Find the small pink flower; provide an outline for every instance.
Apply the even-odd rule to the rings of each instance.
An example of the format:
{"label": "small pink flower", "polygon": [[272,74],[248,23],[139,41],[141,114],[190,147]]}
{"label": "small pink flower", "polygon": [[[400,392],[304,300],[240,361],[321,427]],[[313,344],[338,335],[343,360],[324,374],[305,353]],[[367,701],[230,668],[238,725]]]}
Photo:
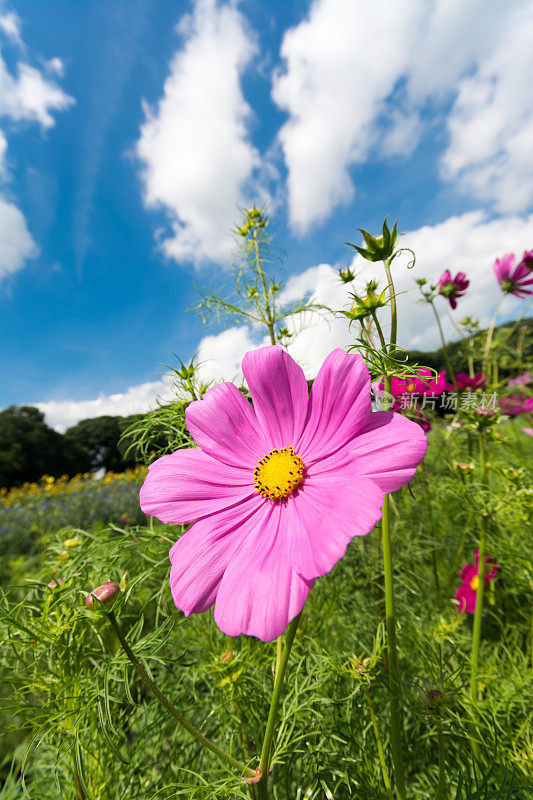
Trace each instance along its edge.
{"label": "small pink flower", "polygon": [[505,415],[512,416],[516,416],[523,413],[527,413],[533,410],[533,397],[528,397],[523,393],[517,396],[502,398],[499,402],[500,407]]}
{"label": "small pink flower", "polygon": [[529,436],[533,437],[533,428],[531,427],[523,427],[522,430],[523,433]]}
{"label": "small pink flower", "polygon": [[216,624],[230,637],[244,633],[268,641],[278,637],[303,607],[316,578],[330,572],[354,536],[366,535],[380,518],[383,495],[409,483],[425,454],[428,442],[421,428],[398,413],[371,412],[370,377],[362,357],[337,349],[327,357],[309,391],[303,369],[279,346],[269,346],[247,353],[241,365],[254,405],[230,382],[210,388],[201,400],[190,403],[186,411],[187,426],[199,448],[181,449],[154,462],[140,491],[141,509],[166,523],[194,523],[171,548],[170,586],[175,605],[187,615],[204,612],[213,605]]}
{"label": "small pink flower", "polygon": [[488,379],[481,373],[477,373],[471,378],[467,373],[458,373],[456,376],[456,384],[458,390],[469,391],[475,391],[483,387]]}
{"label": "small pink flower", "polygon": [[[463,567],[461,574],[461,579],[462,583],[456,591],[455,598],[458,602],[457,611],[462,612],[471,613],[475,612],[476,605],[477,591],[479,584],[479,549],[475,550],[475,566],[469,563]],[[493,558],[486,558],[485,565],[485,576],[484,583],[486,587],[492,579],[493,580],[500,566],[495,563]],[[490,564],[495,564],[489,572],[488,568]]]}
{"label": "small pink flower", "polygon": [[523,387],[528,385],[532,382],[532,377],[529,371],[527,371],[507,381],[507,387]]}
{"label": "small pink flower", "polygon": [[464,272],[458,272],[453,279],[451,273],[448,269],[441,275],[438,282],[440,294],[449,300],[450,306],[454,311],[457,306],[457,300],[464,295],[469,285],[469,281]]}
{"label": "small pink flower", "polygon": [[524,251],[522,258],[519,265],[525,267],[532,272],[533,268],[533,250],[528,251]]}
{"label": "small pink flower", "polygon": [[493,266],[494,272],[502,290],[506,294],[512,294],[524,300],[527,295],[533,294],[533,290],[524,287],[533,285],[533,276],[530,269],[521,262],[515,266],[515,257],[513,253],[504,254],[501,259],[496,259]]}

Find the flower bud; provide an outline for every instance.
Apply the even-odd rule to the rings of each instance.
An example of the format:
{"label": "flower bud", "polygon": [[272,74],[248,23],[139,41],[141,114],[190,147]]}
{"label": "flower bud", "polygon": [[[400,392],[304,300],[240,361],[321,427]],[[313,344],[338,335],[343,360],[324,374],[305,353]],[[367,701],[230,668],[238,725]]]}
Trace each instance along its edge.
{"label": "flower bud", "polygon": [[382,235],[374,236],[362,229],[357,229],[362,233],[365,240],[366,248],[361,248],[349,242],[345,243],[352,247],[362,256],[366,259],[373,262],[382,261],[386,261],[393,255],[397,239],[397,221],[392,230],[389,230],[386,217],[383,224]]}
{"label": "flower bud", "polygon": [[[96,610],[103,608],[112,608],[121,591],[119,585],[114,582],[109,581],[96,588],[85,597],[85,604],[89,609]],[[94,599],[96,599],[96,603],[94,603]]]}
{"label": "flower bud", "polygon": [[340,280],[344,283],[349,283],[355,279],[355,273],[350,270],[350,267],[345,269],[339,269],[339,276]]}

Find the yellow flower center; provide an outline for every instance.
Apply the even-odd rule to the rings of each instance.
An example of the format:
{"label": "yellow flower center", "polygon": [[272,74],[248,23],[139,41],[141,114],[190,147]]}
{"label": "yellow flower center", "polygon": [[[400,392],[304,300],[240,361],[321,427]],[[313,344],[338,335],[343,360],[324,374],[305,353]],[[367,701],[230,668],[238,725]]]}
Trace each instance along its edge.
{"label": "yellow flower center", "polygon": [[254,471],[254,483],[258,492],[268,499],[279,499],[288,497],[295,488],[301,483],[305,467],[299,455],[295,454],[292,447],[285,448],[275,449],[266,454],[258,463]]}
{"label": "yellow flower center", "polygon": [[413,391],[415,388],[415,383],[411,383],[407,384],[407,388],[406,386],[408,392],[413,392]]}
{"label": "yellow flower center", "polygon": [[480,576],[476,575],[472,578],[470,586],[472,590],[477,591],[479,584],[479,577]]}

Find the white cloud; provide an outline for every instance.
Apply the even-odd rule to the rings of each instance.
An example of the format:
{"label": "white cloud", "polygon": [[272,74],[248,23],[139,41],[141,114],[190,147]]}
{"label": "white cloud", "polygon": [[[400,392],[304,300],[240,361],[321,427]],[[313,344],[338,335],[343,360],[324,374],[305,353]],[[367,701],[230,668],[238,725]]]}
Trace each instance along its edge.
{"label": "white cloud", "polygon": [[7,166],[6,162],[7,146],[7,140],[2,130],[0,130],[0,181],[6,180],[7,176]]}
{"label": "white cloud", "polygon": [[533,68],[533,3],[527,7],[518,9],[505,20],[496,43],[480,61],[474,73],[462,79],[448,121],[450,144],[442,160],[442,174],[449,180],[457,179],[461,190],[484,200],[500,212],[511,213],[530,208],[533,201],[533,85],[530,78]]}
{"label": "white cloud", "polygon": [[21,21],[17,14],[13,12],[3,11],[5,12],[0,12],[0,31],[15,44],[19,47],[24,46],[21,38]]}
{"label": "white cloud", "polygon": [[[51,112],[66,109],[74,102],[57,84],[45,78],[40,71],[26,63],[18,61],[16,77],[9,71],[6,63],[0,53],[0,115],[16,122],[23,120],[40,124],[45,130],[56,124]],[[11,200],[0,194],[0,280],[23,267],[26,260],[36,256],[39,251],[28,229],[24,215]],[[20,34],[20,19],[14,12],[0,12],[0,31],[21,48],[23,44]],[[4,132],[0,129],[0,181],[8,180],[6,157],[8,143]],[[58,59],[51,59],[49,68],[57,74],[61,74],[62,62]]]}
{"label": "white cloud", "polygon": [[0,280],[9,274],[15,272],[23,266],[25,260],[37,256],[39,251],[27,228],[25,218],[19,209],[13,204],[0,196]]}
{"label": "white cloud", "polygon": [[62,60],[58,57],[54,57],[44,62],[44,66],[48,72],[55,74],[59,77],[64,77],[64,65]]}
{"label": "white cloud", "polygon": [[416,1],[391,3],[386,0],[317,0],[312,5],[307,19],[285,33],[280,53],[286,64],[285,72],[274,75],[272,97],[279,107],[289,112],[290,117],[280,130],[279,137],[287,165],[290,219],[296,230],[303,231],[314,221],[323,221],[337,204],[349,202],[355,190],[349,174],[350,165],[364,160],[373,141],[373,132],[370,124],[380,112],[383,99],[389,95],[404,67],[408,56],[409,32],[413,24],[413,18],[420,4]]}
{"label": "white cloud", "polygon": [[505,212],[527,211],[533,199],[533,85],[528,79],[533,66],[533,6],[530,0],[472,0],[466,4],[461,0],[374,0],[313,0],[307,18],[284,34],[281,50],[284,68],[273,75],[272,99],[290,115],[278,134],[286,163],[289,211],[292,228],[302,233],[314,222],[325,220],[337,205],[349,202],[356,191],[350,171],[353,166],[373,158],[411,155],[428,124],[424,113],[429,106],[435,130],[447,127],[448,141],[442,161],[442,178],[457,182],[459,188]]}
{"label": "white cloud", "polygon": [[235,381],[239,384],[242,380],[241,363],[244,353],[262,345],[257,343],[250,328],[246,326],[234,326],[216,335],[209,335],[202,338],[198,348],[196,362],[199,366],[199,375],[201,380],[218,382],[226,380]]}
{"label": "white cloud", "polygon": [[243,18],[234,5],[220,5],[214,0],[197,0],[193,14],[182,21],[179,30],[186,38],[184,46],[173,56],[161,99],[155,109],[145,108],[146,117],[137,146],[137,154],[143,165],[144,201],[148,208],[163,208],[169,216],[172,233],[160,232],[158,236],[161,248],[168,257],[198,263],[206,259],[225,260],[231,252],[233,241],[229,232],[238,215],[238,205],[247,204],[247,185],[255,168],[260,166],[258,153],[250,143],[246,125],[252,112],[240,89],[240,76],[257,50]]}
{"label": "white cloud", "polygon": [[26,121],[37,122],[44,128],[51,128],[55,123],[52,111],[65,110],[74,103],[74,99],[66,94],[57,84],[45,78],[39,70],[25,63],[18,63],[16,77],[10,74],[4,61],[0,56],[0,115],[6,116],[15,121]]}
{"label": "white cloud", "polygon": [[28,404],[38,407],[44,414],[47,424],[61,432],[74,425],[83,419],[106,415],[115,416],[126,416],[131,414],[145,412],[155,407],[157,399],[169,400],[172,395],[168,380],[163,379],[130,387],[124,392],[107,395],[101,395],[95,399],[78,401],[60,400],[32,403]]}

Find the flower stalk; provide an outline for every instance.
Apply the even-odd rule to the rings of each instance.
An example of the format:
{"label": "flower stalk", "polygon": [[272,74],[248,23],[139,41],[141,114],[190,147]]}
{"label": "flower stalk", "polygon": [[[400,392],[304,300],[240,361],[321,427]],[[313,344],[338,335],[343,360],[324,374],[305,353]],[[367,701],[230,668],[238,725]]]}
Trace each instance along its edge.
{"label": "flower stalk", "polygon": [[274,724],[289,657],[299,622],[301,614],[298,614],[290,623],[286,631],[284,646],[277,666],[272,697],[263,743],[260,761],[259,770],[260,778],[257,785],[260,800],[268,800],[268,775],[269,771],[271,747],[274,734]]}
{"label": "flower stalk", "polygon": [[[476,605],[474,615],[471,661],[471,671],[470,694],[472,703],[476,708],[478,701],[478,669],[482,614],[485,587],[486,559],[485,555],[486,547],[486,537],[488,525],[488,516],[483,511],[481,519],[481,526],[479,542],[479,551],[478,584],[476,594]],[[480,432],[479,441],[479,449],[481,472],[481,483],[485,486],[487,473],[485,452],[484,435]]]}
{"label": "flower stalk", "polygon": [[445,746],[441,720],[438,720],[437,725],[438,741],[439,763],[439,769],[437,791],[436,790],[435,800],[443,800],[445,795],[446,777],[445,752]]}
{"label": "flower stalk", "polygon": [[393,800],[393,794],[389,777],[381,738],[373,705],[371,699],[369,691],[367,686],[363,686],[364,695],[369,709],[379,758],[385,792],[387,800]]}
{"label": "flower stalk", "polygon": [[[394,599],[392,558],[391,541],[390,497],[387,493],[384,498],[382,517],[382,541],[384,572],[385,606],[388,666],[389,672],[389,695],[391,715],[391,729],[390,733],[396,793],[401,800],[405,800],[406,796],[402,743],[398,668],[397,659],[396,626]],[[391,321],[390,348],[394,352],[397,341],[397,308],[389,258],[383,260],[387,277],[390,297]],[[385,391],[392,395],[392,378],[388,375],[384,380]]]}
{"label": "flower stalk", "polygon": [[111,611],[106,614],[112,626],[121,646],[135,670],[143,682],[156,698],[166,709],[196,740],[201,745],[216,755],[219,759],[237,770],[244,776],[248,778],[254,778],[257,773],[224,751],[208,739],[192,725],[188,721],[170,702],[150,678],[142,665],[133,653],[119,625],[114,613]]}
{"label": "flower stalk", "polygon": [[455,391],[457,391],[457,384],[456,380],[455,373],[450,360],[446,343],[443,332],[442,327],[439,316],[432,299],[430,303],[434,313],[438,327],[440,336],[442,343],[444,356],[449,374]]}

